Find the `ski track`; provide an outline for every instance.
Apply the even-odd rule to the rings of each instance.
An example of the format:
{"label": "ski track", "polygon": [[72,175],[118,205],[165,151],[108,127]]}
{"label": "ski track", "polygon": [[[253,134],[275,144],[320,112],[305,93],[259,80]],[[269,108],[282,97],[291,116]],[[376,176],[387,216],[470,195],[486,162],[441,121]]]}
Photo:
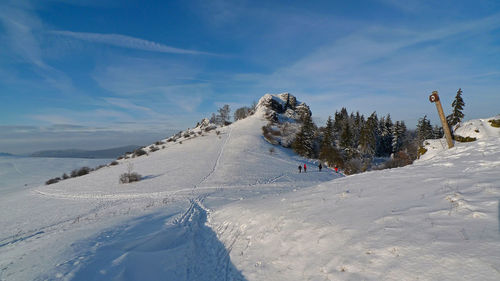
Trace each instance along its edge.
{"label": "ski track", "polygon": [[192,188],[195,189],[196,189],[212,175],[216,170],[219,164],[221,158],[224,152],[224,149],[227,143],[230,138],[232,130],[232,127],[230,127],[229,131],[227,134],[227,136],[222,145],[217,158],[210,172],[197,184]]}
{"label": "ski track", "polygon": [[109,207],[109,203],[102,203],[85,214],[81,214],[75,217],[70,218],[36,229],[23,232],[4,238],[0,238],[0,248],[5,246],[10,245],[36,237],[38,238],[43,234],[49,234],[54,231],[58,231],[62,229],[66,226],[72,224],[78,223],[81,221],[90,221],[92,217],[96,218],[99,212]]}

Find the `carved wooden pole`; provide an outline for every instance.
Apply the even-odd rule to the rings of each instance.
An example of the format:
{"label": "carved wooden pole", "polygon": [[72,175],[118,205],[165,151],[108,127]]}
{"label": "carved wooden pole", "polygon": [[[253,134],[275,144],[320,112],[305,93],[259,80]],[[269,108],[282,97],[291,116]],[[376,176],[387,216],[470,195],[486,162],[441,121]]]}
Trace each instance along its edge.
{"label": "carved wooden pole", "polygon": [[429,98],[430,102],[436,104],[436,106],[442,125],[447,141],[449,149],[450,148],[454,146],[450,130],[443,111],[442,106],[440,102],[439,96],[437,91],[433,91]]}

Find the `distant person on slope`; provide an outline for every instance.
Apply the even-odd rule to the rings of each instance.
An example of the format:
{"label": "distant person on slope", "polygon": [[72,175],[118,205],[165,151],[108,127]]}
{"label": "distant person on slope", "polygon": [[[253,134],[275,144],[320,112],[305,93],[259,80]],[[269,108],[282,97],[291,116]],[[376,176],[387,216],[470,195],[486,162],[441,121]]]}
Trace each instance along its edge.
{"label": "distant person on slope", "polygon": [[298,167],[299,173],[301,173],[302,167],[300,164]]}
{"label": "distant person on slope", "polygon": [[319,162],[318,169],[319,167],[319,172],[321,172],[322,168],[322,164],[320,163]]}
{"label": "distant person on slope", "polygon": [[305,163],[304,164],[304,170],[305,174],[307,171],[307,167]]}
{"label": "distant person on slope", "polygon": [[334,168],[336,173],[338,173],[338,168],[336,164]]}

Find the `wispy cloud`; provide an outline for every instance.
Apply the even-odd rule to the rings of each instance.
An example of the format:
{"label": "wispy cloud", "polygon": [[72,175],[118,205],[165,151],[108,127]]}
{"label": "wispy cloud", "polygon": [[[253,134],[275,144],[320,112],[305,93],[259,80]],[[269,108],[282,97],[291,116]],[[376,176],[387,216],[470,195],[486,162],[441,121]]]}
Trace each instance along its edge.
{"label": "wispy cloud", "polygon": [[85,32],[60,31],[50,31],[51,34],[63,36],[81,40],[109,45],[119,47],[138,50],[153,52],[168,53],[190,55],[214,55],[214,54],[207,52],[178,48],[165,45],[160,43],[124,35],[118,34],[89,33]]}
{"label": "wispy cloud", "polygon": [[[147,59],[122,58],[106,65],[99,66],[94,73],[93,77],[102,88],[121,98],[106,99],[107,102],[119,107],[131,110],[136,110],[150,114],[151,117],[158,118],[158,116],[151,107],[152,105],[158,112],[160,107],[165,111],[175,115],[184,112],[193,112],[202,103],[204,99],[212,94],[211,84],[204,82],[200,82],[196,77],[200,71],[198,68],[187,63],[180,63],[170,60],[157,59],[153,60]],[[139,104],[149,104],[148,108],[137,106],[135,100],[143,102]]]}
{"label": "wispy cloud", "polygon": [[52,87],[58,89],[62,92],[69,92],[74,90],[71,79],[64,73],[46,63],[43,57],[43,52],[40,46],[40,39],[39,34],[43,32],[44,27],[41,21],[35,14],[31,5],[27,2],[20,1],[11,3],[7,2],[0,5],[0,23],[4,26],[5,34],[2,38],[5,44],[1,50],[5,53],[11,54],[24,63],[31,65],[34,72],[41,77]]}
{"label": "wispy cloud", "polygon": [[[482,83],[487,83],[491,87],[500,86],[496,74],[499,67],[492,67],[493,61],[482,62],[476,55],[491,52],[493,60],[495,47],[498,42],[492,41],[492,32],[500,27],[500,14],[469,21],[449,22],[436,29],[403,28],[392,26],[371,26],[353,33],[313,50],[307,55],[285,66],[279,68],[269,75],[235,75],[234,80],[254,81],[255,88],[273,92],[292,91],[311,105],[316,114],[328,115],[343,106],[352,106],[352,110],[361,110],[368,114],[375,110],[382,113],[395,112],[397,118],[406,118],[412,122],[428,108],[427,94],[434,90],[442,91],[445,98],[454,95],[459,87],[477,91],[485,88],[472,78],[479,76],[483,77]],[[456,52],[456,45],[461,45],[460,56]],[[481,64],[489,65],[490,71],[485,71]],[[488,95],[491,90],[482,92],[483,96]],[[410,104],[412,108],[405,111],[398,108],[408,108]]]}

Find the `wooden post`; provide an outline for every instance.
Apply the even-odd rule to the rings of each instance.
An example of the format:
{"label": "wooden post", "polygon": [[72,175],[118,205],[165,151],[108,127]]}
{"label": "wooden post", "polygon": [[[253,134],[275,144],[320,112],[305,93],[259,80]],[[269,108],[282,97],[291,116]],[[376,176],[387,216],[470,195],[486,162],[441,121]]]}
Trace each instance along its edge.
{"label": "wooden post", "polygon": [[436,106],[442,125],[447,141],[449,149],[450,148],[454,146],[450,130],[443,111],[442,106],[440,102],[439,96],[437,91],[433,91],[431,95],[429,97],[430,102],[436,104]]}

